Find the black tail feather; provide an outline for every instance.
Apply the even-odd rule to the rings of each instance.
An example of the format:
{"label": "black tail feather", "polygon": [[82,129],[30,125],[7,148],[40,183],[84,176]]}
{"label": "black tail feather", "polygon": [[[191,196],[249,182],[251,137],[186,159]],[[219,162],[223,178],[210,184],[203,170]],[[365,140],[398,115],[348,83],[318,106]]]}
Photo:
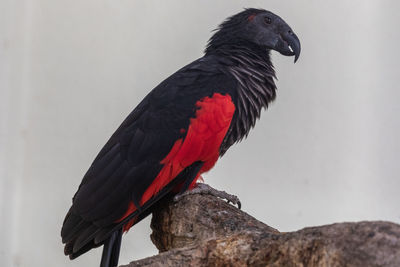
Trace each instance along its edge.
{"label": "black tail feather", "polygon": [[100,267],[114,267],[118,266],[119,255],[120,251],[121,242],[122,234],[123,233],[122,228],[117,231],[114,232],[104,244]]}
{"label": "black tail feather", "polygon": [[93,248],[99,247],[104,244],[101,267],[115,267],[118,263],[119,253],[121,242],[121,238],[123,230],[123,226],[135,217],[134,225],[150,214],[153,210],[153,205],[165,197],[168,197],[169,193],[176,187],[181,185],[181,191],[185,191],[197,176],[197,175],[204,163],[199,161],[194,163],[184,170],[159,192],[144,204],[141,209],[134,212],[121,221],[107,227],[101,228],[92,223],[84,221],[80,216],[73,213],[71,209],[67,215],[63,226],[62,233],[63,243],[65,243],[65,255],[69,255],[70,259],[74,259]]}

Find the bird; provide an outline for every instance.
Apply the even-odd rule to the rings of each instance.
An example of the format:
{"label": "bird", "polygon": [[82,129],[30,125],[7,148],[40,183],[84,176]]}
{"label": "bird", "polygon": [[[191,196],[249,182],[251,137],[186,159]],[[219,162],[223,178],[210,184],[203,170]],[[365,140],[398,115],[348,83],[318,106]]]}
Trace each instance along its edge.
{"label": "bird", "polygon": [[263,9],[247,8],[229,17],[221,23],[209,39],[202,57],[185,66],[167,78],[147,94],[121,124],[100,151],[84,176],[80,185],[72,200],[72,204],[64,220],[61,231],[64,252],[70,259],[74,259],[92,249],[103,245],[103,250],[100,267],[115,267],[118,263],[122,234],[151,213],[154,205],[165,200],[168,195],[181,195],[201,187],[197,182],[201,175],[210,170],[232,145],[244,139],[260,117],[261,112],[276,98],[275,72],[271,59],[271,50],[276,51],[285,56],[294,56],[294,63],[299,59],[301,48],[299,39],[288,24],[278,15]]}

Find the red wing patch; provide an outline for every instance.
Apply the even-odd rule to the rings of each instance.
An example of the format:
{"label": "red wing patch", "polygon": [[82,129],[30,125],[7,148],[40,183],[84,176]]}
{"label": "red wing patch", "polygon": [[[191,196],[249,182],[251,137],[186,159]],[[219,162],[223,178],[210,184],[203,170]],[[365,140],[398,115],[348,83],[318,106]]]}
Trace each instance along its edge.
{"label": "red wing patch", "polygon": [[[214,93],[212,97],[206,97],[195,103],[198,108],[196,112],[196,117],[191,119],[185,138],[177,140],[168,154],[161,162],[164,166],[155,179],[142,196],[140,203],[142,205],[155,195],[170,182],[184,169],[197,161],[203,161],[204,164],[198,175],[211,169],[216,162],[219,156],[219,150],[222,142],[229,128],[235,109],[235,107],[230,96]],[[124,215],[119,221],[121,221],[137,209],[132,202]],[[129,222],[124,228],[124,231],[127,231],[131,225]]]}

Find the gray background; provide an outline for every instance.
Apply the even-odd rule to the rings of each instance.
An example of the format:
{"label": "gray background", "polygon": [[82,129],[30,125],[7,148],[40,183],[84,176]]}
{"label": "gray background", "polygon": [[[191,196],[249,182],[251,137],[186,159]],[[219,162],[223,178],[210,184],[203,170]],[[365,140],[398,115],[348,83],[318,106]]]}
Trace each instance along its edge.
{"label": "gray background", "polygon": [[[261,119],[246,141],[233,147],[211,172],[205,175],[205,181],[216,187],[238,195],[242,201],[244,210],[266,223],[283,231],[291,231],[307,226],[358,220],[388,220],[400,222],[399,140],[400,125],[398,100],[400,96],[398,82],[400,70],[398,1],[333,0],[281,1],[209,1],[59,0],[0,0],[0,136],[0,266],[97,266],[100,258],[100,249],[93,251],[72,262],[64,256],[60,236],[62,221],[84,173],[102,146],[125,117],[152,88],[176,70],[200,56],[211,31],[225,18],[247,7],[263,7],[280,15],[290,24],[302,41],[302,54],[297,64],[292,64],[294,59],[272,54],[278,76],[278,98]],[[124,237],[121,264],[156,253],[149,239],[149,218],[135,227]]]}

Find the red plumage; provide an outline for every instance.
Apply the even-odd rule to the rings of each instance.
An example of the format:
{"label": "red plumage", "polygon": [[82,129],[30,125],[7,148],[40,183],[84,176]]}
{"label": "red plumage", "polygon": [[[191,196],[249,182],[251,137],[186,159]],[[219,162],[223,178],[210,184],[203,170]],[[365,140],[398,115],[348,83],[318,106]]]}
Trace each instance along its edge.
{"label": "red plumage", "polygon": [[[216,93],[211,97],[206,97],[195,103],[198,110],[197,109],[195,117],[191,119],[185,138],[177,140],[168,154],[161,162],[164,166],[152,183],[146,190],[141,198],[140,205],[142,206],[162,189],[166,186],[183,170],[197,161],[201,161],[205,163],[189,187],[192,188],[201,174],[211,169],[216,162],[219,156],[219,149],[231,122],[235,109],[235,107],[229,95],[223,95]],[[126,212],[117,222],[121,221],[138,209],[131,201]],[[124,231],[128,231],[135,220],[133,219],[124,226]]]}

